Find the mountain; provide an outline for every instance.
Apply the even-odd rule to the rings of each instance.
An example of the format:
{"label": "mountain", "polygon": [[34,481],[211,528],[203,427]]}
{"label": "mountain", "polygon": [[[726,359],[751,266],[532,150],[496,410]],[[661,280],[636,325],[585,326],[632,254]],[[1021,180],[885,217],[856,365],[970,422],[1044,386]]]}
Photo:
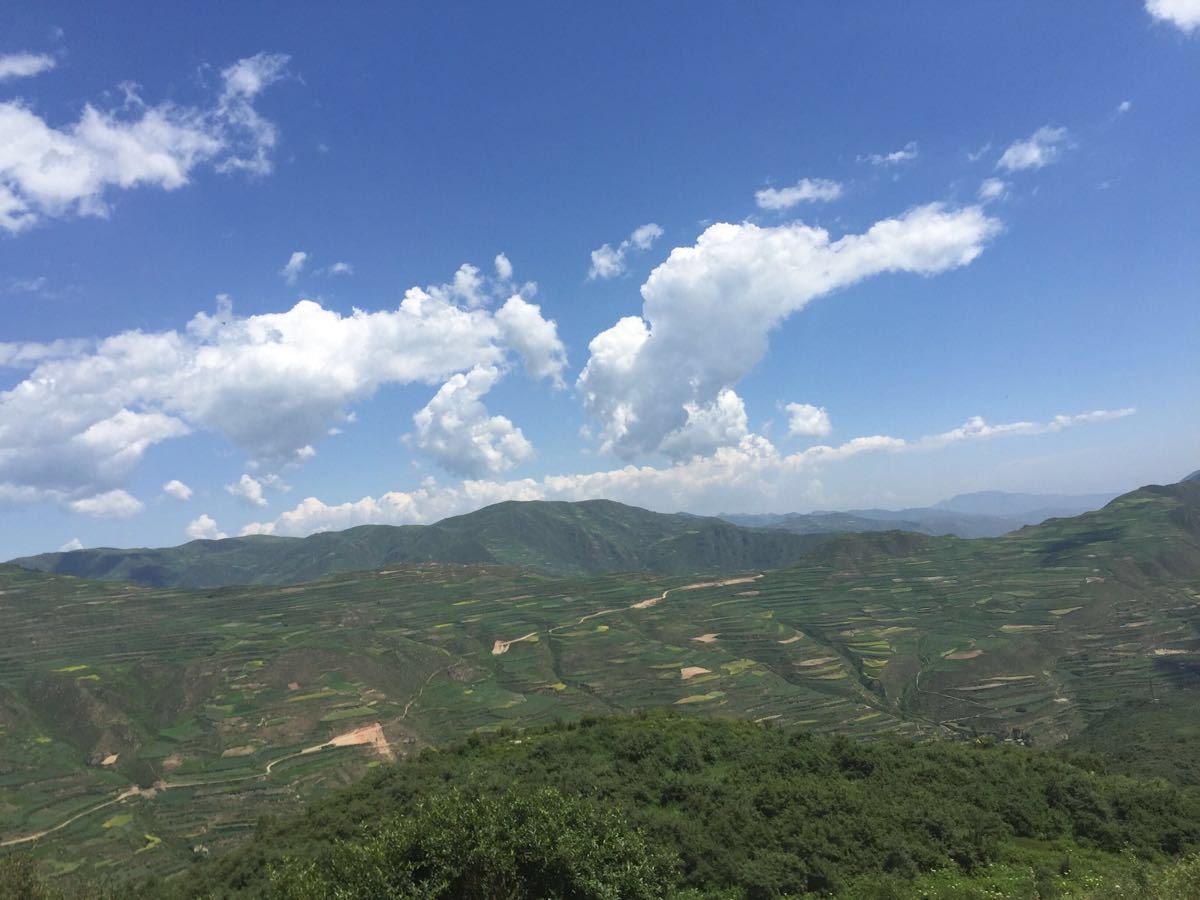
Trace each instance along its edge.
{"label": "mountain", "polygon": [[1026,524],[1034,524],[1047,518],[1076,515],[1102,507],[1117,495],[1112,493],[1077,495],[1013,493],[998,491],[983,491],[961,494],[935,504],[933,508],[966,514],[1018,518],[1024,519]]}
{"label": "mountain", "polygon": [[716,518],[660,514],[603,499],[576,503],[537,501],[500,503],[428,526],[368,525],[301,538],[261,536],[195,541],[173,548],[123,550],[106,548],[52,553],[12,560],[13,564],[33,570],[95,579],[127,581],[154,587],[214,588],[238,584],[297,584],[341,573],[415,562],[520,565],[554,575],[579,575],[618,571],[674,573],[737,571],[749,568],[775,568],[795,562],[815,543],[814,539],[779,532],[745,529]]}
{"label": "mountain", "polygon": [[1197,470],[1182,480],[1186,482],[1191,481],[1200,481],[1200,470]]}
{"label": "mountain", "polygon": [[838,512],[826,512],[775,514],[721,514],[720,518],[741,526],[786,531],[797,534],[816,534],[834,532],[869,532],[895,529],[933,535],[949,535],[964,538],[997,537],[1027,525],[1040,523],[1048,519],[1075,515],[1101,507],[1115,495],[1059,495],[1013,494],[993,491],[959,495],[929,507],[896,510],[860,509]]}
{"label": "mountain", "polygon": [[[1132,491],[1094,512],[1027,527],[999,538],[968,540],[891,531],[823,537],[795,565],[714,576],[630,572],[556,577],[509,565],[398,563],[289,587],[254,585],[201,591],[93,581],[0,565],[0,845],[28,847],[59,871],[81,863],[81,878],[117,864],[126,875],[176,873],[204,853],[218,854],[244,840],[248,821],[296,812],[304,801],[359,778],[376,764],[479,732],[660,708],[863,738],[990,739],[1039,746],[1129,746],[1126,709],[1192,710],[1200,691],[1200,481]],[[555,534],[521,543],[503,529],[544,525],[535,505],[500,506],[441,532],[490,547],[488,553],[566,553]],[[650,544],[638,559],[654,559],[655,515],[571,504],[551,521],[563,532],[584,521],[598,547]],[[685,515],[688,532],[663,541],[669,563],[720,550],[738,556],[735,526],[707,530]],[[1188,719],[1155,726],[1175,752],[1193,756],[1170,763],[1178,771],[1200,770]],[[652,754],[654,746],[632,743],[620,751],[627,762]]]}

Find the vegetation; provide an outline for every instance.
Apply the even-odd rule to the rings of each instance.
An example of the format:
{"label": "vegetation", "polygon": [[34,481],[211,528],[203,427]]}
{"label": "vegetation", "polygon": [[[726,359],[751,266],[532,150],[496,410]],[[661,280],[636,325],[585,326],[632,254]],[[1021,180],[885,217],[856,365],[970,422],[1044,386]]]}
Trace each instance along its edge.
{"label": "vegetation", "polygon": [[369,525],[302,538],[259,536],[196,541],[174,548],[122,550],[107,548],[43,554],[12,561],[23,568],[87,578],[126,581],[154,587],[208,588],[246,584],[281,585],[307,582],[341,573],[408,563],[424,562],[519,565],[553,575],[590,575],[618,571],[640,571],[673,574],[745,570],[752,567],[775,568],[797,562],[815,542],[811,537],[741,528],[719,519],[682,515],[665,515],[609,501],[579,502],[505,502],[428,526]]}
{"label": "vegetation", "polygon": [[651,715],[640,719],[589,720],[540,730],[479,738],[373,773],[354,786],[318,803],[297,821],[264,823],[252,841],[239,851],[199,868],[179,888],[183,896],[641,897],[692,891],[692,896],[767,897],[810,893],[878,897],[936,885],[940,896],[971,896],[950,889],[1028,879],[1044,893],[1137,879],[1200,842],[1200,794],[1159,783],[1093,774],[1047,753],[994,744],[863,742],[730,721]]}
{"label": "vegetation", "polygon": [[477,733],[658,708],[868,739],[943,738],[1067,746],[1087,771],[1165,776],[1186,784],[1196,766],[1187,739],[1196,680],[1200,571],[1200,483],[1136,491],[1093,513],[978,542],[894,533],[850,535],[824,542],[801,566],[723,577],[640,573],[555,579],[514,567],[406,564],[293,587],[239,587],[204,592],[93,582],[0,566],[0,845],[30,852],[53,877],[168,876],[239,845],[262,816],[291,817],[302,807],[392,760]]}

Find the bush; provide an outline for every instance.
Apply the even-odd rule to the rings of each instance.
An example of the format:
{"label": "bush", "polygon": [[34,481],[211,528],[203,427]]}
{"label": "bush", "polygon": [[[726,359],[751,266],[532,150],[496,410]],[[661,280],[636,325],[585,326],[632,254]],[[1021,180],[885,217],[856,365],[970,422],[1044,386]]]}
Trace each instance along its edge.
{"label": "bush", "polygon": [[363,841],[341,841],[324,859],[302,863],[289,861],[274,871],[270,895],[285,900],[405,898],[459,898],[477,900],[496,898],[569,898],[607,900],[662,897],[671,876],[668,860],[651,852],[642,834],[628,825],[619,814],[547,788],[525,794],[513,790],[497,795],[452,792],[420,801],[411,815],[393,818],[370,832]]}

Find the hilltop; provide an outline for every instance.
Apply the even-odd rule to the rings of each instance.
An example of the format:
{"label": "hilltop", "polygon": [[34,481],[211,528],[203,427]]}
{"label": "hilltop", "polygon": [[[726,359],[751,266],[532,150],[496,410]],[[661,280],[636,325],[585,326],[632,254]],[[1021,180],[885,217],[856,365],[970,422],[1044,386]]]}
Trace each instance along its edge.
{"label": "hilltop", "polygon": [[[978,541],[891,532],[841,535],[816,545],[796,566],[719,575],[636,572],[555,578],[524,568],[491,564],[397,564],[291,587],[249,586],[200,591],[92,581],[0,566],[0,842],[23,841],[51,865],[120,860],[125,871],[167,874],[237,844],[258,816],[283,815],[393,759],[477,733],[663,707],[698,715],[758,720],[815,733],[863,738],[988,739],[1046,747],[1066,743],[1088,751],[1130,743],[1122,729],[1143,727],[1121,710],[1157,700],[1163,708],[1188,709],[1200,679],[1200,482],[1135,490],[1097,511]],[[1164,771],[1196,771],[1194,762],[1164,760]],[[1178,720],[1154,726],[1167,736],[1184,727]]]}
{"label": "hilltop", "polygon": [[753,568],[778,568],[798,561],[815,542],[810,538],[740,527],[716,518],[662,514],[606,500],[574,502],[507,501],[427,526],[368,525],[301,538],[258,536],[193,541],[177,547],[127,550],[106,548],[50,553],[12,560],[13,564],[32,570],[103,580],[127,581],[154,587],[212,588],[241,584],[287,585],[307,582],[342,573],[420,562],[519,565],[550,575],[587,575],[618,571],[643,571],[667,574],[737,571]]}

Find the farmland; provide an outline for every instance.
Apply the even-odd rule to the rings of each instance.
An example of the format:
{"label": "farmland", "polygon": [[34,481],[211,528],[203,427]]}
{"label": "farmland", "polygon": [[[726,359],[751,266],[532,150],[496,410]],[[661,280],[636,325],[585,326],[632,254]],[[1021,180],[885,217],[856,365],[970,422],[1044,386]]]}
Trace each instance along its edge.
{"label": "farmland", "polygon": [[168,873],[239,842],[262,816],[284,815],[396,758],[476,732],[654,708],[763,721],[864,738],[892,735],[953,738],[986,735],[1048,747],[1074,737],[1124,703],[1170,698],[1195,688],[1200,605],[1200,486],[1186,484],[1129,493],[1100,511],[977,542],[894,533],[849,535],[827,542],[802,566],[718,576],[621,573],[563,579],[495,565],[404,564],[297,586],[187,591],[88,581],[6,567],[0,569],[0,840],[21,843],[54,872]]}

